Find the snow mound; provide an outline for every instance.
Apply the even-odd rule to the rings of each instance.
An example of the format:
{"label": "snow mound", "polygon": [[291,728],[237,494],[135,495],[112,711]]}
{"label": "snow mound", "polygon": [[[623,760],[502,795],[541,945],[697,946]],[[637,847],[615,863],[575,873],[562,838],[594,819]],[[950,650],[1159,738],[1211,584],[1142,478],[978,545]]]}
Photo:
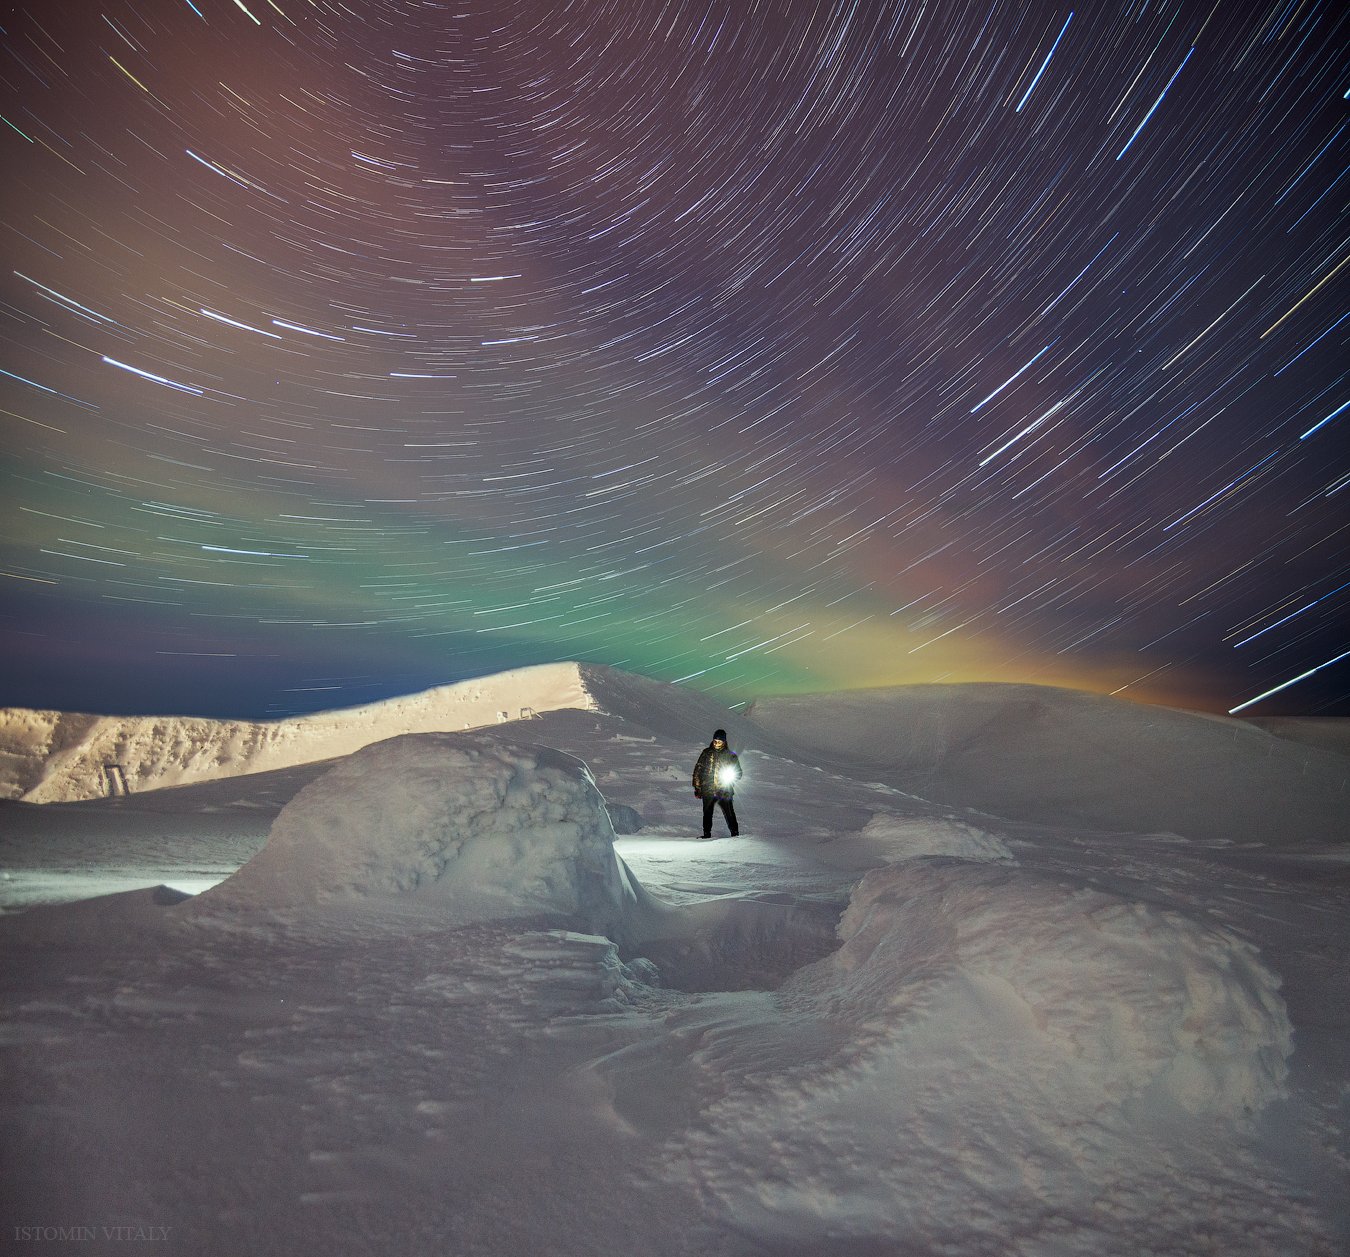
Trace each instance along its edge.
{"label": "snow mound", "polygon": [[1014,859],[1013,853],[999,837],[962,822],[907,816],[891,813],[874,813],[861,832],[862,839],[885,852],[888,862],[927,856],[945,855],[975,860],[1010,861]]}
{"label": "snow mound", "polygon": [[[1019,1236],[1018,1252],[1192,1251],[1176,1241],[1197,1225],[1192,1206],[1170,1190],[1177,1178],[1200,1175],[1226,1200],[1249,1200],[1256,1171],[1238,1148],[1252,1114],[1283,1094],[1293,1034],[1275,979],[1248,943],[1180,913],[1009,866],[938,858],[893,865],[866,874],[840,923],[842,946],[752,1005],[692,1007],[671,1018],[668,1030],[693,1049],[679,1067],[640,1047],[601,1064],[617,1116],[637,1127],[652,1122],[648,1091],[659,1076],[684,1107],[683,1129],[667,1131],[666,1162],[694,1179],[723,1216],[767,1241],[811,1243],[865,1241],[883,1251],[1007,1251],[994,1237]],[[1280,1218],[1278,1187],[1249,1210],[1204,1216],[1210,1251],[1281,1251],[1298,1222]],[[1179,1144],[1174,1133],[1181,1116],[1207,1137]],[[988,1248],[965,1244],[972,1218],[990,1238]]]}
{"label": "snow mound", "polygon": [[641,892],[613,850],[613,830],[602,798],[584,762],[551,748],[510,742],[483,734],[405,735],[364,748],[303,788],[278,814],[264,849],[222,884],[198,897],[203,907],[272,909],[395,898],[427,905],[457,921],[549,914],[579,918],[599,934],[617,931]]}
{"label": "snow mound", "polygon": [[1028,1067],[1056,1088],[1072,1076],[1102,1103],[1122,1103],[1147,1091],[1190,1112],[1213,1111],[1239,1117],[1282,1095],[1293,1036],[1275,977],[1245,941],[1172,910],[1018,870],[939,860],[876,869],[862,878],[839,925],[842,948],[803,976],[802,990],[823,993],[834,1015],[857,1017],[874,1026],[878,1006],[889,1010],[883,1037],[910,1035],[910,1013],[938,1002],[955,1021],[984,1021],[1010,1056],[1021,1044]]}

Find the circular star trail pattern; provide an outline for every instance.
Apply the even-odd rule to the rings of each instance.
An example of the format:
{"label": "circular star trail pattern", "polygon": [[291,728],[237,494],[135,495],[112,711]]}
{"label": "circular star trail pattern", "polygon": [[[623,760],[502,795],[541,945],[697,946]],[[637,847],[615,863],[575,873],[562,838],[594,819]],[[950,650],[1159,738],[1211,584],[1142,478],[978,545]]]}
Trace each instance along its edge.
{"label": "circular star trail pattern", "polygon": [[620,0],[333,3],[329,0],[109,0],[11,9],[0,42],[6,264],[0,292],[4,501],[2,702],[99,710],[274,714],[341,705],[533,662],[592,659],[740,699],[762,692],[976,679],[1070,684],[1151,701],[1257,714],[1350,712],[1350,450],[1347,9],[1335,3],[1101,5]]}

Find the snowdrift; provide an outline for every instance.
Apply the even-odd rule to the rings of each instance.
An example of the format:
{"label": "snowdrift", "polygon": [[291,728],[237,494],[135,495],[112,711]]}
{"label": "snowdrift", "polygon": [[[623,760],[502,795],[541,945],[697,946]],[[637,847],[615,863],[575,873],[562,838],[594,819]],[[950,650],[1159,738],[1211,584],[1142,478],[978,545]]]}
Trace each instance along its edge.
{"label": "snowdrift", "polygon": [[548,710],[594,706],[582,687],[578,664],[560,663],[519,669],[364,706],[269,722],[225,721],[172,716],[158,717],[95,716],[12,708],[0,710],[0,796],[38,803],[99,798],[109,792],[105,769],[115,764],[132,793],[325,761],[399,734],[478,728]]}
{"label": "snowdrift", "polygon": [[592,930],[620,937],[641,892],[613,850],[613,832],[603,800],[584,763],[558,751],[475,734],[405,735],[363,748],[302,789],[276,817],[265,847],[231,877],[199,897],[192,907],[206,911],[304,908],[317,905],[396,900],[435,908],[439,920],[461,922],[551,913],[581,919]]}
{"label": "snowdrift", "polygon": [[[1057,1251],[1055,1230],[1072,1224],[1074,1252],[1176,1251],[1176,1237],[1203,1227],[1218,1251],[1251,1251],[1250,1217],[1187,1216],[1190,1203],[1168,1208],[1177,1162],[1163,1163],[1150,1151],[1173,1143],[1178,1114],[1222,1151],[1214,1162],[1187,1166],[1237,1190],[1250,1190],[1236,1136],[1264,1106],[1284,1095],[1293,1035],[1276,979],[1249,944],[1189,916],[1017,868],[938,857],[895,864],[866,875],[839,925],[842,948],[796,973],[773,995],[685,1010],[667,1021],[670,1035],[691,1048],[677,1066],[664,1057],[666,1044],[642,1045],[597,1064],[619,1117],[636,1129],[669,1121],[650,1091],[663,1086],[683,1129],[665,1132],[672,1173],[688,1173],[729,1222],[763,1238],[808,1244],[811,1237],[887,1239],[900,1251],[968,1251],[971,1226],[988,1234],[992,1253],[1016,1234],[1019,1252]],[[1268,1251],[1287,1251],[1288,1226],[1274,1200]]]}
{"label": "snowdrift", "polygon": [[1018,868],[938,858],[893,864],[863,877],[839,925],[842,948],[797,978],[792,992],[860,1028],[859,1040],[872,1049],[911,1039],[916,1021],[944,1025],[984,1023],[979,1044],[963,1034],[963,1051],[1003,1072],[1018,1055],[1027,1081],[1048,1090],[1078,1091],[1090,1109],[1119,1104],[1148,1092],[1165,1105],[1241,1118],[1281,1096],[1293,1037],[1275,977],[1243,940],[1176,911]]}
{"label": "snowdrift", "polygon": [[1013,861],[1013,852],[1002,839],[977,827],[954,820],[901,815],[891,812],[876,812],[860,832],[856,842],[874,851],[882,862],[891,863],[928,855],[947,855],[973,860]]}
{"label": "snowdrift", "polygon": [[1270,735],[1248,722],[1148,706],[1072,690],[998,682],[899,687],[758,700],[747,712],[753,723],[796,747],[794,754],[842,771],[863,772],[933,802],[971,808],[1016,821],[1137,833],[1170,832],[1213,841],[1332,841],[1350,838],[1344,823],[1347,771],[1344,757]]}

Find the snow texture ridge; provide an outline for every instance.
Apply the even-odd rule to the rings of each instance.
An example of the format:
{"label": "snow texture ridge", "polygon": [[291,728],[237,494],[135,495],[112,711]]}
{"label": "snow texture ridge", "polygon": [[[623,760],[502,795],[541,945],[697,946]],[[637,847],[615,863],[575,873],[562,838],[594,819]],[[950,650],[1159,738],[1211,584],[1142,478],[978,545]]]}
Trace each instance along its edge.
{"label": "snow texture ridge", "polygon": [[198,897],[202,910],[283,909],[366,900],[405,898],[434,906],[445,918],[463,921],[552,913],[578,918],[599,933],[622,934],[625,916],[637,905],[639,891],[613,849],[613,831],[603,800],[583,762],[551,748],[515,743],[487,734],[425,734],[400,736],[360,750],[302,789],[277,816],[264,849],[222,884]]}
{"label": "snow texture ridge", "polygon": [[100,717],[54,711],[13,708],[0,710],[0,798],[19,798],[42,781],[48,760],[71,746],[79,744],[99,721]]}

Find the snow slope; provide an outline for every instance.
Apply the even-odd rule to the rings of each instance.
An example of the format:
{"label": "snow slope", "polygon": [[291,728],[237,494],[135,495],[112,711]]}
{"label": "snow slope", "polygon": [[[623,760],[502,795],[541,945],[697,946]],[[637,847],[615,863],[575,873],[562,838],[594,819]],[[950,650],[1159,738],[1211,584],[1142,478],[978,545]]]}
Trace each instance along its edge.
{"label": "snow slope", "polygon": [[13,708],[0,710],[0,797],[46,802],[99,798],[106,793],[104,765],[120,765],[132,793],[237,775],[267,771],[347,755],[371,743],[404,733],[473,728],[519,718],[526,712],[589,706],[577,664],[563,663],[524,668],[359,707],[270,722],[225,721],[179,717],[104,717]]}
{"label": "snow slope", "polygon": [[[1071,819],[1129,820],[1128,801],[1101,789],[1147,739],[1108,702],[1090,720],[1050,693],[993,704],[979,687],[931,706],[935,743],[992,797],[1022,806],[1029,763],[1059,795],[1051,820],[1001,819],[901,790],[883,741],[895,711],[889,695],[833,696],[765,733],[678,689],[597,669],[592,708],[564,707],[510,726],[394,737],[338,761],[83,804],[5,806],[28,826],[22,842],[0,843],[7,865],[59,840],[94,863],[130,846],[133,818],[154,826],[155,870],[179,823],[185,869],[205,842],[220,853],[243,817],[271,828],[265,847],[240,834],[235,874],[196,898],[148,889],[0,917],[0,1110],[8,1156],[0,1229],[65,1222],[168,1228],[148,1249],[163,1254],[425,1254],[696,1257],[1134,1257],[1138,1254],[1333,1257],[1349,1247],[1350,979],[1343,962],[1350,918],[1350,851],[1330,804],[1312,838],[1253,827],[1202,838],[1171,822],[1139,832]],[[700,844],[688,773],[713,719],[742,751],[741,837]],[[1252,767],[1227,721],[1167,724],[1172,754],[1232,778]],[[1272,751],[1267,787],[1288,802],[1304,788],[1303,764]],[[603,804],[639,812],[640,831],[615,838]],[[1182,799],[1163,774],[1153,807]],[[1228,770],[1210,740],[1240,745]],[[1052,774],[1052,745],[1075,760]],[[81,1241],[70,1252],[129,1251]]]}
{"label": "snow slope", "polygon": [[1142,705],[1072,690],[1023,685],[988,683],[914,686],[768,699],[754,703],[747,714],[755,725],[827,765],[846,764],[934,802],[963,806],[1008,819],[1135,832],[1173,832],[1203,839],[1329,841],[1350,838],[1350,766],[1342,756],[1265,732],[1247,722]]}

